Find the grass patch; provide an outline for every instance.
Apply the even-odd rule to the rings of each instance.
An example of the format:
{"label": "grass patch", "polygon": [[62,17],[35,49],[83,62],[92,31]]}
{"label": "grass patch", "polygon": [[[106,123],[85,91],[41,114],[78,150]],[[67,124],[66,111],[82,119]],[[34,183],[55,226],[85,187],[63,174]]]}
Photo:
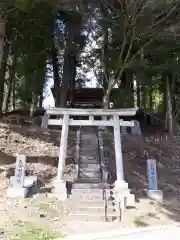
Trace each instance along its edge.
{"label": "grass patch", "polygon": [[58,238],[63,238],[63,235],[58,234],[52,231],[46,231],[40,228],[36,227],[30,222],[24,222],[22,227],[21,229],[15,236],[11,236],[9,239],[10,240],[52,240]]}
{"label": "grass patch", "polygon": [[134,224],[138,227],[147,227],[148,225],[146,222],[145,223],[141,217],[139,217],[134,220]]}

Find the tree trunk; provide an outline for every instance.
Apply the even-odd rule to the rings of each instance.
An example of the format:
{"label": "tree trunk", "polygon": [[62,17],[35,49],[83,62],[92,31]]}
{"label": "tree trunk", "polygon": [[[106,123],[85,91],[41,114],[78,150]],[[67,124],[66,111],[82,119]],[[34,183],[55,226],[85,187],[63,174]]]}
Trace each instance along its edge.
{"label": "tree trunk", "polygon": [[46,82],[46,59],[44,59],[44,66],[42,75],[42,79],[39,89],[38,93],[35,95],[39,97],[36,98],[37,102],[37,105],[40,107],[42,107],[43,103],[43,99],[44,99],[43,95],[44,89]]}
{"label": "tree trunk", "polygon": [[107,94],[103,96],[103,107],[104,109],[108,109],[109,107],[110,102],[109,97],[109,95]]}
{"label": "tree trunk", "polygon": [[149,105],[150,111],[153,111],[153,91],[152,87],[150,87],[149,94]]}
{"label": "tree trunk", "polygon": [[127,81],[126,86],[126,88],[129,95],[128,100],[127,98],[128,102],[127,100],[128,104],[127,107],[134,107],[135,104],[134,99],[134,94],[133,79],[133,74],[130,72],[126,72],[126,83]]}
{"label": "tree trunk", "polygon": [[12,94],[12,102],[13,110],[17,109],[16,108],[16,80],[14,76],[13,81]]}
{"label": "tree trunk", "polygon": [[30,107],[30,116],[32,117],[37,106],[37,95],[33,93],[32,94],[32,99]]}
{"label": "tree trunk", "polygon": [[43,94],[40,95],[39,103],[39,107],[42,107],[43,101]]}
{"label": "tree trunk", "polygon": [[[17,57],[15,54],[12,60],[12,65],[10,71],[9,81],[8,92],[6,102],[5,112],[7,112],[8,111],[11,98],[11,94],[13,90],[14,92],[15,76],[15,72],[17,61]],[[14,109],[14,106],[13,107]]]}
{"label": "tree trunk", "polygon": [[9,44],[7,38],[5,37],[6,31],[6,24],[4,22],[0,22],[0,117],[2,116],[3,104],[4,90],[5,78],[6,68],[8,53],[9,48]]}
{"label": "tree trunk", "polygon": [[13,79],[11,77],[9,80],[8,89],[6,102],[5,109],[5,113],[7,113],[9,108],[10,101],[12,89],[12,83]]}
{"label": "tree trunk", "polygon": [[[103,71],[103,77],[102,75],[103,80],[102,84],[104,89],[107,89],[108,79],[109,78],[106,65],[106,57],[108,49],[108,40],[109,36],[108,27],[106,20],[104,21],[102,21],[103,37],[103,44],[102,48],[101,61],[103,63],[101,63]],[[101,11],[104,19],[108,19],[108,10],[106,4],[105,5],[103,1],[102,0],[101,7]]]}
{"label": "tree trunk", "polygon": [[170,85],[169,78],[170,77],[166,76],[166,107],[167,105],[166,111],[167,121],[168,131],[170,136],[173,136],[173,123],[172,108],[172,101],[171,94]]}
{"label": "tree trunk", "polygon": [[76,44],[76,38],[80,33],[80,24],[78,21],[77,23],[72,20],[69,20],[67,23],[65,31],[66,33],[66,45],[64,53],[64,64],[63,68],[62,85],[61,87],[63,91],[61,91],[60,98],[60,107],[65,107],[66,103],[67,105],[67,100],[68,88],[70,87],[71,89],[75,86],[76,70],[77,47]]}
{"label": "tree trunk", "polygon": [[149,90],[147,86],[144,86],[144,90],[143,99],[145,110],[147,111],[149,107]]}
{"label": "tree trunk", "polygon": [[134,75],[133,82],[133,95],[134,107],[138,107],[137,100],[137,80],[135,76]]}
{"label": "tree trunk", "polygon": [[1,20],[0,25],[0,68],[2,67],[2,63],[4,58],[4,44],[5,40],[6,28],[6,23]]}
{"label": "tree trunk", "polygon": [[58,65],[57,50],[55,46],[55,43],[53,43],[52,52],[52,63],[53,67],[54,81],[54,91],[55,101],[55,105],[57,108],[60,104],[60,83],[59,70]]}
{"label": "tree trunk", "polygon": [[137,82],[137,107],[141,108],[141,86],[138,80]]}
{"label": "tree trunk", "polygon": [[110,96],[112,89],[114,81],[114,79],[110,79],[108,83],[108,86],[104,93],[103,100],[102,99],[103,104],[103,108],[105,109],[108,109],[110,105]]}
{"label": "tree trunk", "polygon": [[140,103],[141,107],[142,108],[145,110],[146,106],[146,100],[145,91],[145,87],[143,83],[141,86],[141,105]]}

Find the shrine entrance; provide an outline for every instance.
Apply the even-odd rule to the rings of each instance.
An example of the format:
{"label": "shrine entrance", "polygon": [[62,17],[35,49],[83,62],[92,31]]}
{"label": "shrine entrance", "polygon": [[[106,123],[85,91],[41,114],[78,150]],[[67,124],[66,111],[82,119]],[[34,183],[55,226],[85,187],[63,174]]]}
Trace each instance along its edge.
{"label": "shrine entrance", "polygon": [[[122,155],[121,139],[121,135],[120,126],[134,127],[134,121],[124,121],[119,117],[124,116],[134,116],[137,110],[136,108],[124,109],[107,109],[109,110],[101,109],[76,109],[66,108],[68,109],[62,108],[51,108],[46,111],[42,123],[42,127],[46,128],[49,126],[62,126],[59,155],[58,170],[56,186],[60,195],[64,195],[65,190],[65,185],[63,181],[63,174],[65,165],[67,146],[69,127],[72,126],[89,126],[106,127],[110,126],[113,127],[114,141],[114,145],[116,165],[116,172],[117,180],[116,182],[117,188],[121,189],[121,190],[126,188],[127,184],[124,180],[123,162]],[[79,120],[73,119],[77,116],[88,117],[88,120]],[[56,116],[56,119],[51,119],[50,116]],[[96,120],[97,117],[99,118],[102,120]]]}

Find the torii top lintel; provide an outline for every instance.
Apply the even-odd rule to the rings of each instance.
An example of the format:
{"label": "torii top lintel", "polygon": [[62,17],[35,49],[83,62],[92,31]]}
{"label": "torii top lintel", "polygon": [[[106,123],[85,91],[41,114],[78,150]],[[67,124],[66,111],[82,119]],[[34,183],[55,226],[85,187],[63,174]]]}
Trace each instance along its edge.
{"label": "torii top lintel", "polygon": [[115,115],[120,116],[134,116],[136,113],[138,109],[139,108],[135,108],[117,109],[86,109],[68,108],[50,108],[46,110],[46,114],[49,115],[67,115],[65,114],[72,116],[111,116]]}

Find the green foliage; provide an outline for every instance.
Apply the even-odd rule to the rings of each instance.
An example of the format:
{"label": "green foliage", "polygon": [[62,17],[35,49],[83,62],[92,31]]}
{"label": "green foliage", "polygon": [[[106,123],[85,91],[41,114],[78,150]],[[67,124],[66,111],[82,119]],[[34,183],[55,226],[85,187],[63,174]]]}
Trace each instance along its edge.
{"label": "green foliage", "polygon": [[16,76],[17,89],[16,90],[17,94],[16,95],[23,104],[24,105],[30,105],[32,98],[32,94],[39,96],[42,92],[43,87],[45,83],[46,62],[50,57],[50,51],[52,43],[52,39],[53,23],[54,15],[51,7],[47,3],[38,1],[29,1],[17,0],[16,5],[17,9],[10,14],[9,19],[9,23],[12,30],[11,33],[11,54],[15,54],[18,58],[15,74]]}
{"label": "green foliage", "polygon": [[28,240],[51,240],[59,238],[63,238],[63,236],[50,231],[44,231],[43,229],[35,227],[32,223],[28,222],[25,222],[23,225],[22,229],[21,229],[20,233],[16,234],[16,235],[11,237],[10,240],[23,240],[21,239]]}
{"label": "green foliage", "polygon": [[[180,68],[180,45],[178,37],[176,36],[180,29],[176,27],[179,13],[179,1],[167,4],[164,1],[160,2],[158,0],[150,1],[143,0],[121,1],[106,2],[102,7],[102,1],[96,1],[96,3],[86,4],[81,8],[79,2],[73,4],[64,2],[63,9],[58,2],[51,5],[52,1],[30,0],[9,0],[3,1],[2,10],[7,12],[7,19],[10,36],[9,42],[10,46],[10,58],[15,54],[18,58],[14,77],[16,80],[16,96],[19,102],[25,106],[30,106],[33,95],[39,97],[46,82],[46,64],[51,60],[51,52],[54,40],[53,31],[55,18],[58,17],[61,30],[55,41],[58,54],[59,73],[62,83],[64,62],[64,51],[66,44],[66,37],[64,27],[71,21],[70,31],[74,34],[71,46],[75,46],[70,50],[69,57],[70,61],[72,52],[76,57],[76,66],[77,70],[76,79],[76,86],[80,87],[84,85],[88,71],[93,70],[98,80],[98,85],[103,86],[106,88],[113,82],[110,88],[116,84],[124,81],[123,73],[129,73],[133,75],[132,79],[136,76],[138,83],[143,86],[147,92],[152,90],[153,99],[158,102],[161,97],[157,97],[156,91],[163,83],[162,74],[172,74],[178,82],[179,78]],[[124,101],[127,106],[131,105],[132,97],[132,92],[129,88],[118,91],[120,92],[116,99],[118,102]],[[53,11],[57,10],[58,14]]]}

